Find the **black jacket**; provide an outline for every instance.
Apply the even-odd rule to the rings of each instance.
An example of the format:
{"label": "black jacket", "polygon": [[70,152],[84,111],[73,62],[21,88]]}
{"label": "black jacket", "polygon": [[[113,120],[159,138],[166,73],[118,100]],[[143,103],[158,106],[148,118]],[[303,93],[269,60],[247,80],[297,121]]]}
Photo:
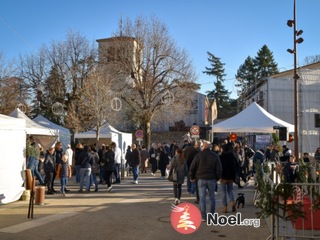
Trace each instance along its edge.
{"label": "black jacket", "polygon": [[93,163],[93,157],[91,153],[89,152],[87,152],[83,151],[80,155],[79,157],[81,162],[81,168],[91,168],[91,166]]}
{"label": "black jacket", "polygon": [[222,168],[222,170],[221,179],[228,180],[234,180],[236,176],[237,160],[234,155],[233,152],[229,151],[231,152],[222,152],[222,155],[221,153],[220,157]]}
{"label": "black jacket", "polygon": [[111,149],[104,153],[105,164],[104,167],[105,167],[105,171],[114,171],[115,165],[115,155],[114,153]]}
{"label": "black jacket", "polygon": [[187,166],[189,170],[191,165],[191,164],[193,160],[197,153],[199,153],[200,149],[193,147],[195,146],[189,146],[191,147],[187,147],[184,152],[184,155],[187,161]]}
{"label": "black jacket", "polygon": [[130,160],[129,164],[132,166],[139,166],[141,161],[140,153],[138,149],[133,149],[135,150],[132,150],[130,158]]}
{"label": "black jacket", "polygon": [[197,179],[212,180],[216,180],[218,181],[221,177],[222,168],[219,156],[215,153],[211,151],[209,150],[211,149],[204,149],[204,150],[198,153],[194,158],[194,159],[191,164],[189,174],[190,179]]}

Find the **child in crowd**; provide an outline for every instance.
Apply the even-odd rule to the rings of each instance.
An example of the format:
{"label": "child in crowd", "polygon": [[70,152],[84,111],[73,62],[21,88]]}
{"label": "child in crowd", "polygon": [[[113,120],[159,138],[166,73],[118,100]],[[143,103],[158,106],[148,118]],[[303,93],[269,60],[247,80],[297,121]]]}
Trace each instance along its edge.
{"label": "child in crowd", "polygon": [[71,177],[71,167],[70,169],[68,161],[68,157],[65,153],[62,157],[62,162],[59,164],[58,168],[60,168],[60,171],[58,170],[57,174],[60,174],[56,177],[59,178],[60,178],[61,188],[61,190],[60,190],[63,195],[64,196],[65,196],[66,190],[66,186],[68,182],[68,178]]}

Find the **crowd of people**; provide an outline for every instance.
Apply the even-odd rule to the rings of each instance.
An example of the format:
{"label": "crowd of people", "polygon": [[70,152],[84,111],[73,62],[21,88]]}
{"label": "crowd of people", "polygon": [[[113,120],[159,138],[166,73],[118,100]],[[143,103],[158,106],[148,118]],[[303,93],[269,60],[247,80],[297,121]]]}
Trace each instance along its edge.
{"label": "crowd of people", "polygon": [[[209,197],[211,214],[215,212],[215,196],[218,191],[219,182],[222,194],[223,212],[227,214],[229,204],[232,212],[236,211],[233,189],[234,184],[240,189],[246,186],[249,180],[255,173],[255,165],[268,161],[281,165],[285,181],[290,182],[295,182],[299,168],[294,156],[286,145],[282,145],[282,151],[279,150],[279,144],[268,145],[266,149],[259,149],[255,151],[246,144],[225,140],[214,143],[202,140],[191,142],[185,140],[182,146],[178,146],[177,142],[173,141],[170,145],[166,143],[152,143],[149,149],[145,146],[133,144],[127,147],[124,155],[114,141],[109,145],[102,144],[98,150],[95,145],[83,145],[79,142],[73,151],[70,146],[64,151],[61,142],[57,142],[54,147],[51,147],[45,151],[35,142],[34,138],[30,136],[27,149],[28,154],[27,167],[39,182],[39,184],[47,187],[46,194],[53,194],[57,192],[54,186],[55,179],[60,178],[60,193],[64,195],[70,191],[67,187],[73,166],[76,181],[79,185],[79,192],[89,192],[94,185],[94,191],[98,191],[100,186],[105,184],[109,193],[112,189],[112,185],[121,183],[120,171],[122,161],[132,176],[132,184],[139,184],[139,174],[148,172],[153,176],[159,171],[161,179],[165,179],[169,169],[175,169],[177,173],[177,179],[173,183],[174,204],[180,204],[183,185],[186,178],[187,186],[187,192],[189,196],[195,196],[195,203],[199,204],[203,221],[206,217],[206,196]],[[315,152],[312,161],[320,163],[320,147]],[[308,153],[304,153],[303,162],[311,162]]]}

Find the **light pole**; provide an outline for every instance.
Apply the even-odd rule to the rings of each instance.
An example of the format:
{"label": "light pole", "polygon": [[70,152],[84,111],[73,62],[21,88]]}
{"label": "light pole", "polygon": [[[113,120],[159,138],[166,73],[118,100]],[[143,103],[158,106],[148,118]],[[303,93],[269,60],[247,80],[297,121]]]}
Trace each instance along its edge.
{"label": "light pole", "polygon": [[293,20],[289,20],[288,19],[287,24],[289,27],[293,27],[294,43],[294,49],[287,49],[288,53],[294,54],[294,77],[293,75],[294,83],[294,154],[296,158],[297,160],[299,156],[298,137],[298,79],[300,78],[298,74],[297,73],[297,44],[299,44],[303,42],[303,38],[296,38],[304,32],[301,30],[297,31],[296,26],[297,25],[296,18],[296,0],[294,0],[294,7],[293,12],[294,18]]}

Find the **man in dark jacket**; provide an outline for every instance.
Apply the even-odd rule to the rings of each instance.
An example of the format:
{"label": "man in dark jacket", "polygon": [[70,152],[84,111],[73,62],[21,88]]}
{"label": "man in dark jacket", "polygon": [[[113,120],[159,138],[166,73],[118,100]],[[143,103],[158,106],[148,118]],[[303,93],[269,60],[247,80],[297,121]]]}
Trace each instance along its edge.
{"label": "man in dark jacket", "polygon": [[115,154],[112,150],[111,147],[107,146],[106,147],[106,151],[104,155],[105,163],[104,167],[105,171],[105,179],[107,186],[107,190],[109,193],[112,189],[111,182],[112,184],[112,173],[114,172],[115,166]]}
{"label": "man in dark jacket", "polygon": [[[187,167],[188,171],[189,171],[191,164],[193,160],[196,155],[196,154],[200,152],[199,143],[198,141],[195,141],[192,146],[187,147],[184,151],[184,155],[187,162]],[[196,180],[194,183],[190,181],[189,174],[187,177],[187,191],[189,195],[194,194],[195,194],[196,190]],[[197,197],[197,203],[199,200]],[[196,195],[198,196],[198,194]]]}
{"label": "man in dark jacket", "polygon": [[133,180],[132,184],[138,184],[139,167],[141,159],[139,150],[137,149],[136,144],[132,144],[131,150],[132,148],[132,150],[130,158],[130,165],[132,166]]}
{"label": "man in dark jacket", "polygon": [[202,221],[206,221],[206,191],[208,190],[209,197],[210,203],[210,213],[214,214],[215,210],[215,190],[217,182],[221,177],[222,168],[219,156],[215,153],[210,150],[211,146],[211,143],[207,141],[203,141],[201,147],[202,151],[197,154],[191,164],[189,173],[190,181],[194,182],[196,178],[198,181],[198,185],[200,201],[200,209],[202,217]]}

